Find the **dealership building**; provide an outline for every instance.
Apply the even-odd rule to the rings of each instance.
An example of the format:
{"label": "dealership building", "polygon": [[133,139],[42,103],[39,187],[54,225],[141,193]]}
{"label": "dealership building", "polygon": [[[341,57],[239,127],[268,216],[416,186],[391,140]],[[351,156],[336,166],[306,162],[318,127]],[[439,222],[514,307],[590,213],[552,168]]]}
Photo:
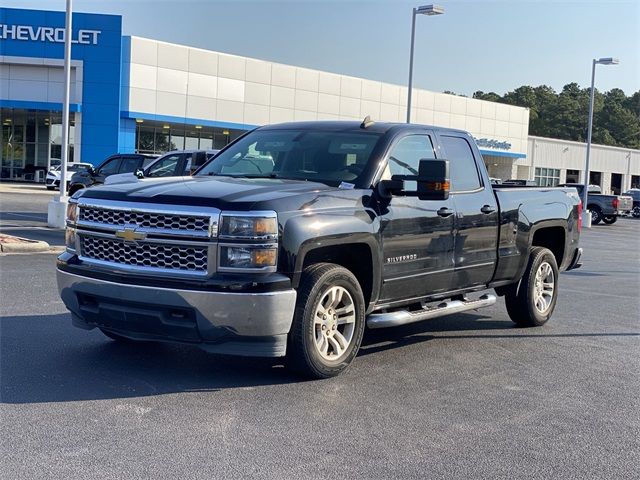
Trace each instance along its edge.
{"label": "dealership building", "polygon": [[[121,16],[78,13],[73,15],[72,50],[71,127],[72,159],[96,164],[115,152],[161,153],[173,149],[218,149],[246,131],[263,124],[308,120],[361,120],[367,115],[378,121],[404,122],[406,115],[407,87],[382,82],[265,61],[132,36],[123,36]],[[0,67],[1,179],[6,180],[35,180],[60,153],[63,80],[64,12],[0,8]],[[468,130],[475,138],[492,177],[534,179],[546,185],[570,180],[585,161],[579,152],[582,144],[538,138],[528,137],[529,109],[417,89],[413,91],[412,122]],[[639,151],[596,147],[593,166],[600,169],[595,178],[605,190],[619,184],[622,190],[637,182],[640,171]]]}

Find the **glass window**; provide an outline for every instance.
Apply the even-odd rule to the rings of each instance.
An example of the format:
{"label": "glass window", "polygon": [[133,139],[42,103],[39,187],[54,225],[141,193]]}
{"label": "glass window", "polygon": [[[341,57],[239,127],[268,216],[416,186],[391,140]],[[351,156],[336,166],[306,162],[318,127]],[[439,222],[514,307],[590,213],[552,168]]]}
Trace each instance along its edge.
{"label": "glass window", "polygon": [[154,153],[161,153],[170,150],[169,135],[169,129],[156,129],[155,134],[155,149]]}
{"label": "glass window", "polygon": [[384,174],[384,179],[393,175],[418,175],[419,171],[419,164],[421,159],[435,159],[435,155],[431,139],[428,135],[410,135],[401,139],[393,148],[388,159],[388,167]]}
{"label": "glass window", "polygon": [[466,139],[460,137],[442,136],[442,141],[446,154],[446,159],[449,160],[449,172],[451,187],[451,191],[467,191],[479,189],[481,185],[476,164],[471,147]]}
{"label": "glass window", "polygon": [[155,147],[154,140],[155,142],[154,127],[138,126],[138,143],[137,148],[138,152],[148,152],[152,153],[155,151]]}
{"label": "glass window", "polygon": [[134,171],[139,168],[141,161],[137,158],[133,158],[129,157],[127,158],[123,158],[119,169],[119,173],[129,173]]}
{"label": "glass window", "polygon": [[172,129],[171,130],[169,150],[184,150],[184,134],[185,134],[184,130]]}
{"label": "glass window", "polygon": [[553,186],[557,186],[560,182],[560,170],[551,168],[535,168],[535,179],[536,185],[546,187]]}
{"label": "glass window", "polygon": [[180,154],[173,154],[160,158],[159,160],[152,164],[147,173],[146,176],[151,177],[160,177],[173,176],[177,174],[177,166],[180,160],[181,156]]}
{"label": "glass window", "polygon": [[199,147],[199,143],[198,132],[196,131],[188,131],[185,140],[184,148],[187,149],[198,149]]}
{"label": "glass window", "polygon": [[99,173],[103,175],[109,175],[117,173],[120,160],[119,158],[115,158],[108,161],[99,169]]}
{"label": "glass window", "polygon": [[380,134],[371,132],[345,133],[331,131],[281,129],[277,130],[257,130],[243,137],[217,156],[200,171],[200,175],[252,176],[257,177],[285,178],[315,181],[337,186],[342,182],[352,183],[357,186],[357,182],[369,160],[370,155],[380,138]]}

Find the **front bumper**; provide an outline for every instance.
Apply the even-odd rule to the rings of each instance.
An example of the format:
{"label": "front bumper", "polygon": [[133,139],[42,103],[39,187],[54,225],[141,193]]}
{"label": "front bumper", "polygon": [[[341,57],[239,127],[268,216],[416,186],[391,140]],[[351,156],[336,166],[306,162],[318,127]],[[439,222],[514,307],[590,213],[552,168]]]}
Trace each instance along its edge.
{"label": "front bumper", "polygon": [[67,308],[71,311],[74,325],[81,328],[90,329],[99,327],[135,340],[165,341],[195,344],[209,352],[236,355],[274,357],[285,356],[287,337],[291,327],[296,300],[296,292],[292,289],[255,293],[237,293],[175,289],[123,284],[78,275],[58,269],[57,278],[60,295]]}

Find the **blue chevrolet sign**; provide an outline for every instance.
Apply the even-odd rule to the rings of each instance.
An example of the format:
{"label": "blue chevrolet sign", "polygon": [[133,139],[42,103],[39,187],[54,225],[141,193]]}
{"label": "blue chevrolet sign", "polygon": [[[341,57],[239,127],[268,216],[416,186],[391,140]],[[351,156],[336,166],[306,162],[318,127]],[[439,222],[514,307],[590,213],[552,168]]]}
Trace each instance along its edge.
{"label": "blue chevrolet sign", "polygon": [[[76,70],[76,82],[81,82],[81,96],[71,108],[76,113],[76,132],[81,137],[75,139],[75,148],[80,147],[82,161],[96,163],[117,151],[120,119],[120,84],[122,48],[122,21],[120,16],[96,14],[73,13],[72,56]],[[0,8],[0,60],[4,65],[21,64],[60,66],[64,55],[65,16],[63,12]],[[62,110],[62,104],[53,102],[33,101],[23,96],[17,99],[9,92],[2,91],[0,98],[0,107],[29,110]]]}

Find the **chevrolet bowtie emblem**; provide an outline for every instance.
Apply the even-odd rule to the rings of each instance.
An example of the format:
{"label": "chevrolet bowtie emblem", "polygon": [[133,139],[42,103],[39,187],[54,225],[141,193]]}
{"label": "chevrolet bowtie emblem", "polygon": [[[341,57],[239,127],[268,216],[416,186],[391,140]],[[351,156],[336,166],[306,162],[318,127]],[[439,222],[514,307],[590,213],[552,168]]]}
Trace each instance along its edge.
{"label": "chevrolet bowtie emblem", "polygon": [[137,232],[135,228],[125,228],[115,232],[115,236],[127,242],[134,242],[138,240],[142,240],[146,238],[146,233],[142,232]]}

